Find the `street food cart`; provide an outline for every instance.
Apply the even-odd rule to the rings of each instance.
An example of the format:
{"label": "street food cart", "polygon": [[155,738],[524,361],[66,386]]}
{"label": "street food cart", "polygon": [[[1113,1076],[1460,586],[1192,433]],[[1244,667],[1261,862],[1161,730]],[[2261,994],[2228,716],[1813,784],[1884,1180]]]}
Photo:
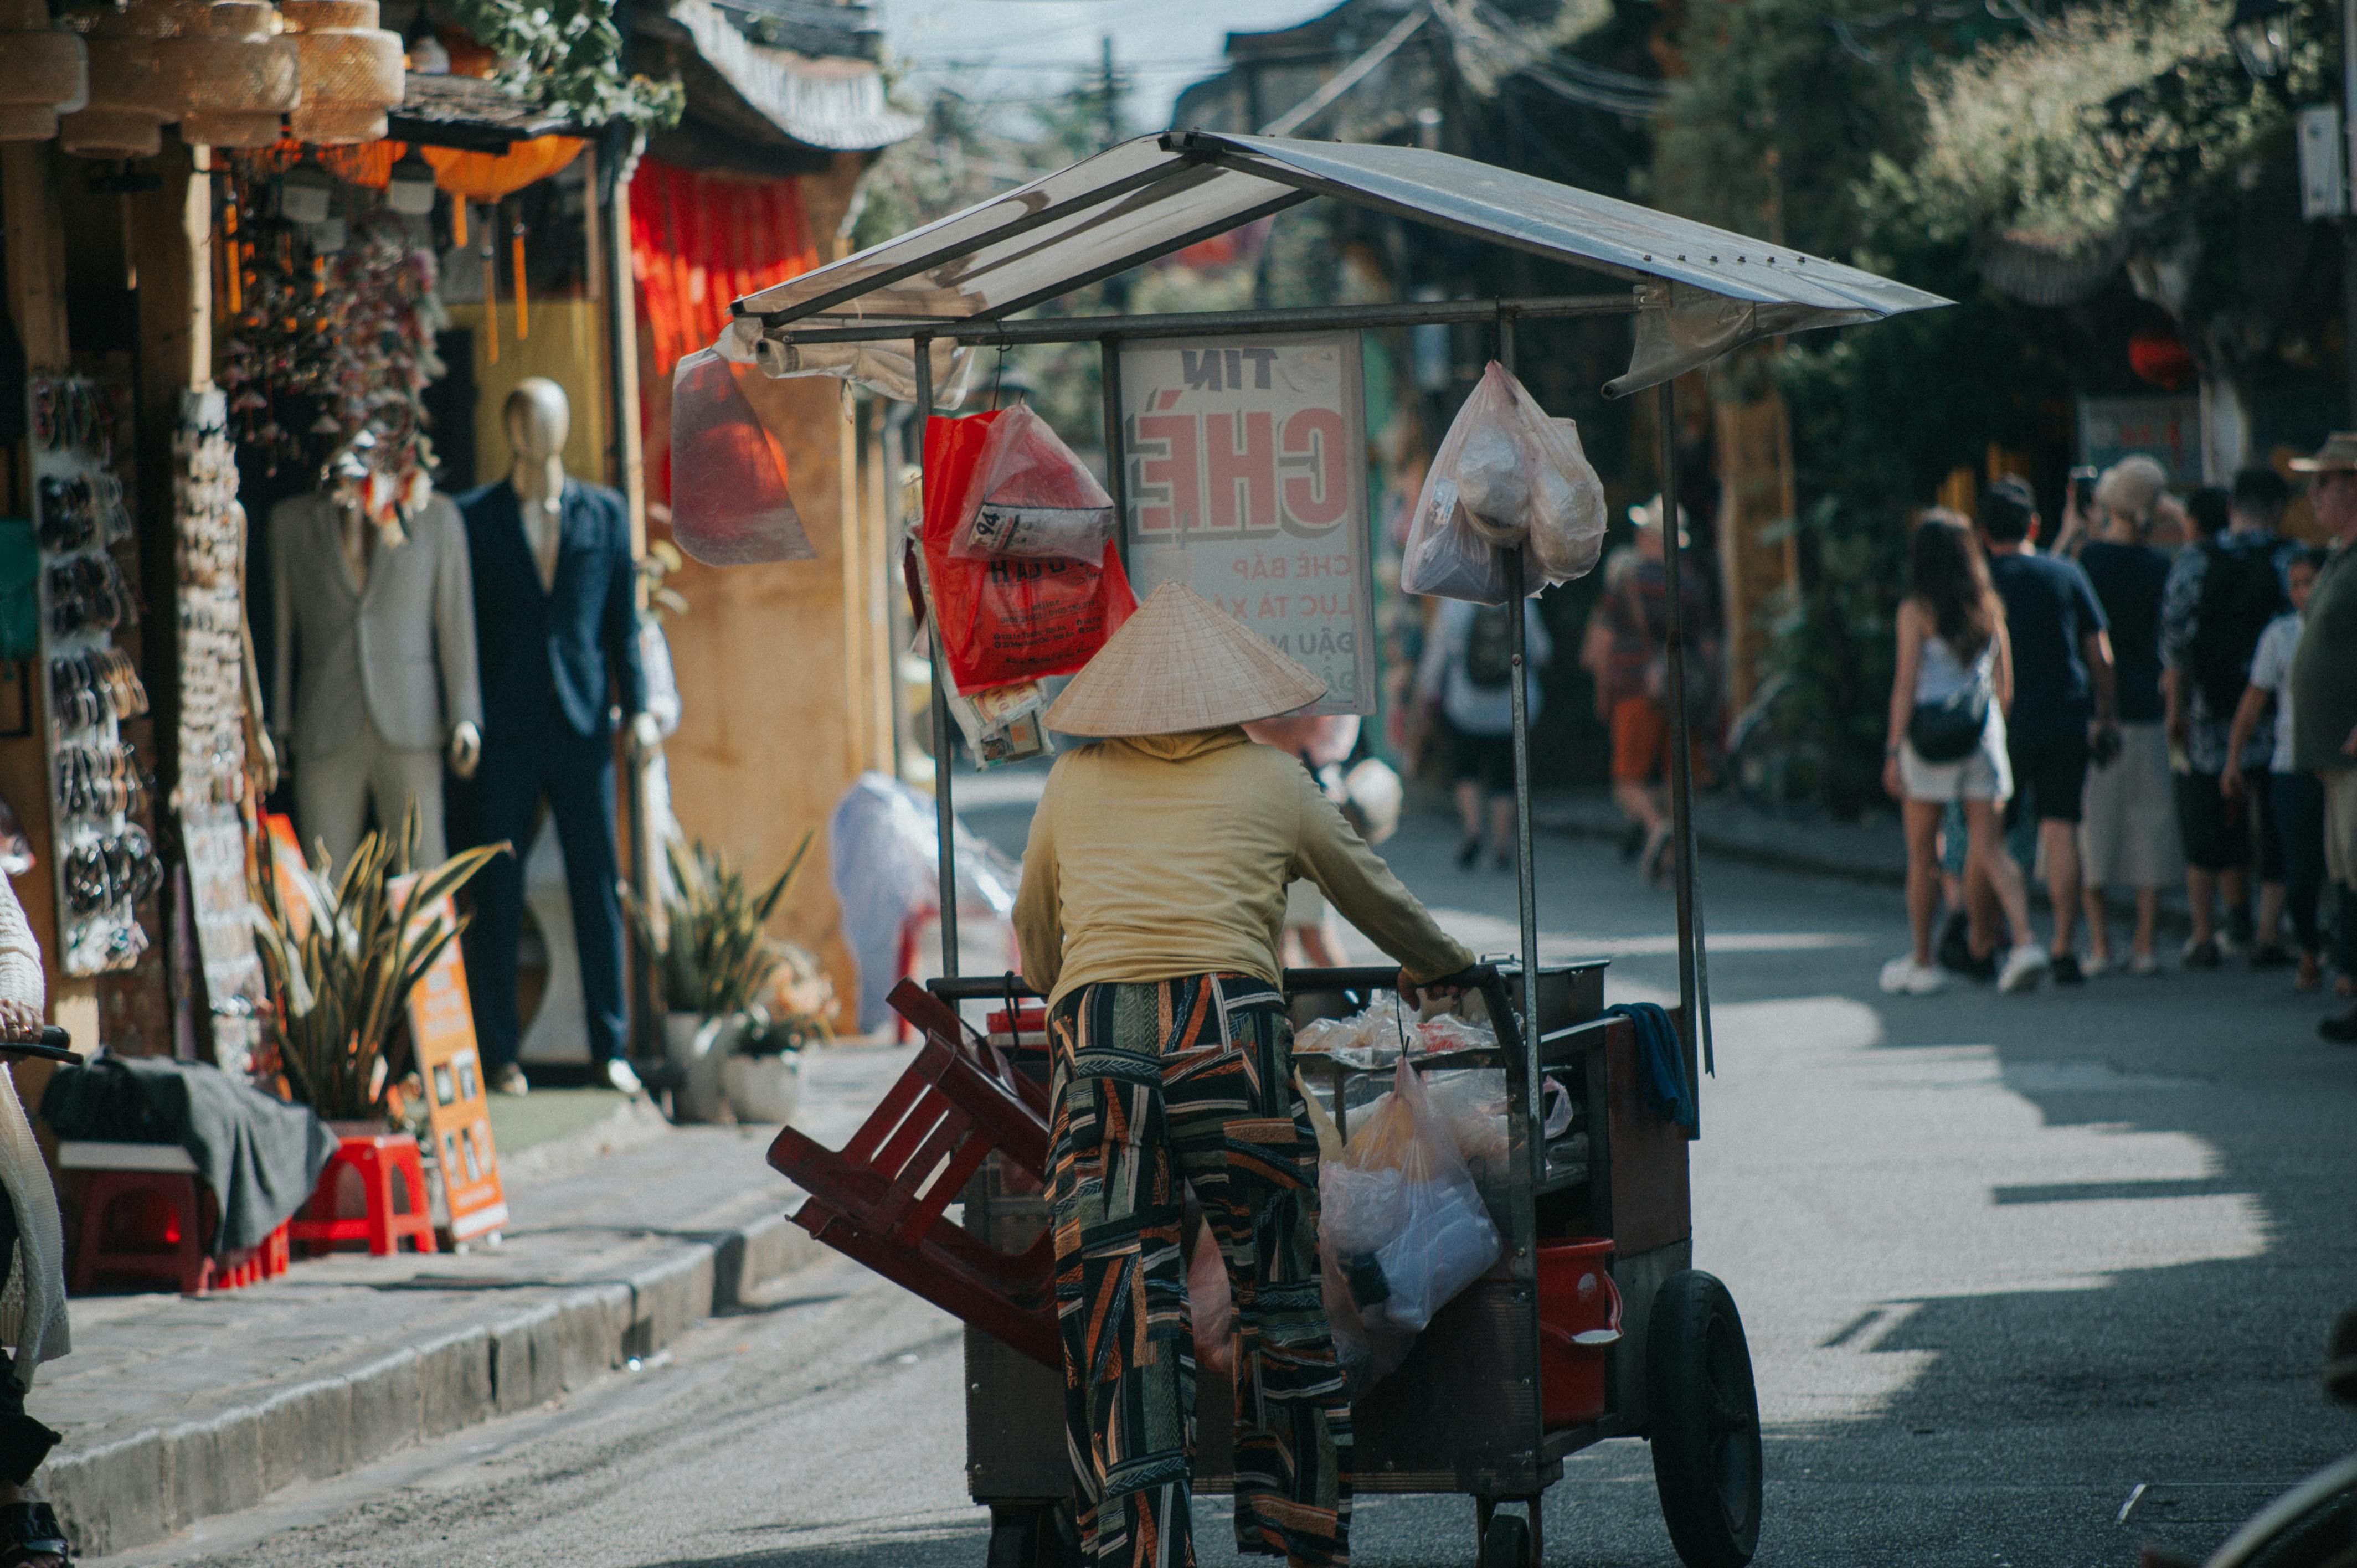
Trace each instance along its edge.
{"label": "street food cart", "polygon": [[[1193,131],[1142,137],[737,303],[723,354],[776,375],[830,373],[909,393],[927,414],[951,348],[1095,341],[1102,354],[1108,488],[1127,538],[1135,510],[1122,374],[1124,345],[1182,339],[1207,344],[1403,326],[1483,323],[1510,372],[1522,320],[1625,315],[1634,323],[1631,365],[1605,395],[1657,388],[1664,517],[1677,517],[1674,379],[1749,342],[1812,328],[1861,323],[1945,302],[1864,272],[1523,174],[1417,147],[1333,144]],[[1510,1154],[1501,1263],[1439,1312],[1402,1366],[1353,1406],[1358,1491],[1469,1494],[1482,1568],[1523,1568],[1541,1560],[1541,1497],[1571,1453],[1607,1437],[1648,1438],[1664,1512],[1680,1555],[1695,1565],[1747,1563],[1757,1541],[1761,1488],[1760,1432],[1742,1324],[1723,1284],[1693,1268],[1686,1142],[1699,1133],[1646,1108],[1635,1029],[1604,1009],[1602,962],[1540,964],[1520,618],[1511,618],[1519,950],[1480,970],[1495,1047],[1415,1058],[1418,1069],[1502,1068]],[[933,718],[943,977],[894,996],[926,1040],[911,1075],[839,1155],[787,1130],[770,1159],[814,1193],[795,1218],[814,1234],[967,1317],[969,1487],[992,1510],[991,1568],[1046,1568],[1075,1558],[1045,1222],[1045,1063],[990,1044],[958,1015],[961,1005],[996,1003],[1020,1026],[1016,977],[959,973],[950,719],[937,640]],[[1595,294],[1161,315],[1026,317],[1073,290],[1321,196],[1598,273],[1621,286]],[[1606,1366],[1603,1410],[1572,1425],[1549,1426],[1544,1407],[1541,1255],[1550,1240],[1606,1239],[1627,1328]],[[1707,975],[1693,841],[1678,550],[1666,551],[1679,1008],[1679,1066],[1689,1098],[1713,1062]],[[1284,977],[1297,1022],[1351,1012],[1395,982],[1395,971],[1293,970]],[[1197,1490],[1228,1485],[1229,1390],[1200,1380]],[[1322,1088],[1346,1115],[1351,1074],[1336,1067]],[[1523,597],[1523,562],[1504,551],[1509,603]],[[1550,1133],[1548,1100],[1571,1102]]]}

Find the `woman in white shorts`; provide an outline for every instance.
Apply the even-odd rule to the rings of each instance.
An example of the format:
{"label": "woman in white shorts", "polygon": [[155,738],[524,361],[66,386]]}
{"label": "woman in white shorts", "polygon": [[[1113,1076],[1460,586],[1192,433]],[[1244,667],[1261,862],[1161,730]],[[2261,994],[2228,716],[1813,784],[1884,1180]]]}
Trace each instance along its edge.
{"label": "woman in white shorts", "polygon": [[[1960,517],[1934,509],[1918,525],[1911,546],[1910,589],[1897,616],[1897,658],[1886,746],[1885,789],[1901,802],[1909,856],[1907,892],[1913,949],[1883,966],[1879,983],[1887,993],[1930,994],[1944,983],[1932,953],[1933,923],[1940,897],[1939,827],[1947,804],[1961,802],[1967,832],[1964,881],[1968,910],[1985,907],[1979,889],[1994,895],[2008,926],[2012,945],[1997,978],[2003,990],[2034,986],[2043,968],[2043,954],[2032,937],[2021,873],[2004,848],[2000,811],[2013,789],[2006,742],[2005,713],[2011,702],[2012,674],[2003,609],[1975,535]],[[1917,749],[1945,729],[1963,754],[1931,761]],[[1976,913],[1971,947],[1975,957],[1989,951],[1994,940]],[[1978,733],[1964,736],[1960,728],[1978,711]]]}

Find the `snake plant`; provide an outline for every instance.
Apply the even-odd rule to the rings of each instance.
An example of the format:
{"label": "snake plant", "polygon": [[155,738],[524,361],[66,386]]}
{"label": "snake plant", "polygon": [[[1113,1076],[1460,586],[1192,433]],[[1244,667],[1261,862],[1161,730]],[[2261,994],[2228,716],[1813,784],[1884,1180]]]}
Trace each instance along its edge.
{"label": "snake plant", "polygon": [[675,842],[667,846],[668,885],[662,891],[660,926],[654,912],[624,889],[632,928],[643,950],[655,963],[665,1009],[712,1017],[749,1014],[761,1000],[781,960],[764,935],[764,927],[801,869],[815,834],[807,829],[783,870],[765,890],[754,895],[724,854],[697,843],[689,849]]}
{"label": "snake plant", "polygon": [[398,836],[374,832],[362,841],[339,875],[318,845],[319,870],[281,863],[269,834],[261,835],[259,886],[250,916],[278,1014],[281,1063],[295,1095],[328,1120],[364,1120],[381,1116],[391,1069],[384,1052],[413,987],[467,922],[447,918],[438,906],[511,846],[500,843],[466,850],[396,889],[395,880],[410,875],[419,830],[414,803]]}

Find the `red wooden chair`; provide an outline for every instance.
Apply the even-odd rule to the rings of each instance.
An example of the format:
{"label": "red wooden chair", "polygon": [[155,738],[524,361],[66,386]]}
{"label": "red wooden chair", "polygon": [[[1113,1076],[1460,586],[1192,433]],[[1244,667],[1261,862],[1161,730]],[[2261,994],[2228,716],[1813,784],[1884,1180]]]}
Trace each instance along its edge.
{"label": "red wooden chair", "polygon": [[942,1216],[994,1149],[1037,1179],[1045,1180],[1049,1155],[1048,1093],[963,1024],[953,1009],[904,979],[888,999],[925,1036],[916,1058],[841,1152],[827,1150],[789,1126],[780,1132],[768,1161],[811,1195],[792,1218],[813,1236],[1049,1367],[1062,1365],[1052,1286],[1052,1233],[1045,1231],[1021,1253],[1000,1251]]}

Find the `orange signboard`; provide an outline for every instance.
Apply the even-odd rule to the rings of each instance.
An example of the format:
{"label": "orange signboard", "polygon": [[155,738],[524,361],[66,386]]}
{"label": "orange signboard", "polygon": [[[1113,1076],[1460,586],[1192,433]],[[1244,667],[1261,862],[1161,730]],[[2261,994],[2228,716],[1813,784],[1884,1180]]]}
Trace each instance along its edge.
{"label": "orange signboard", "polygon": [[[406,1005],[416,1069],[425,1088],[430,1128],[443,1178],[454,1243],[495,1233],[503,1228],[509,1216],[497,1165],[467,983],[457,941],[447,944],[410,993]],[[412,918],[455,924],[455,910],[447,896],[433,908]],[[396,896],[405,896],[408,879],[399,879]]]}

